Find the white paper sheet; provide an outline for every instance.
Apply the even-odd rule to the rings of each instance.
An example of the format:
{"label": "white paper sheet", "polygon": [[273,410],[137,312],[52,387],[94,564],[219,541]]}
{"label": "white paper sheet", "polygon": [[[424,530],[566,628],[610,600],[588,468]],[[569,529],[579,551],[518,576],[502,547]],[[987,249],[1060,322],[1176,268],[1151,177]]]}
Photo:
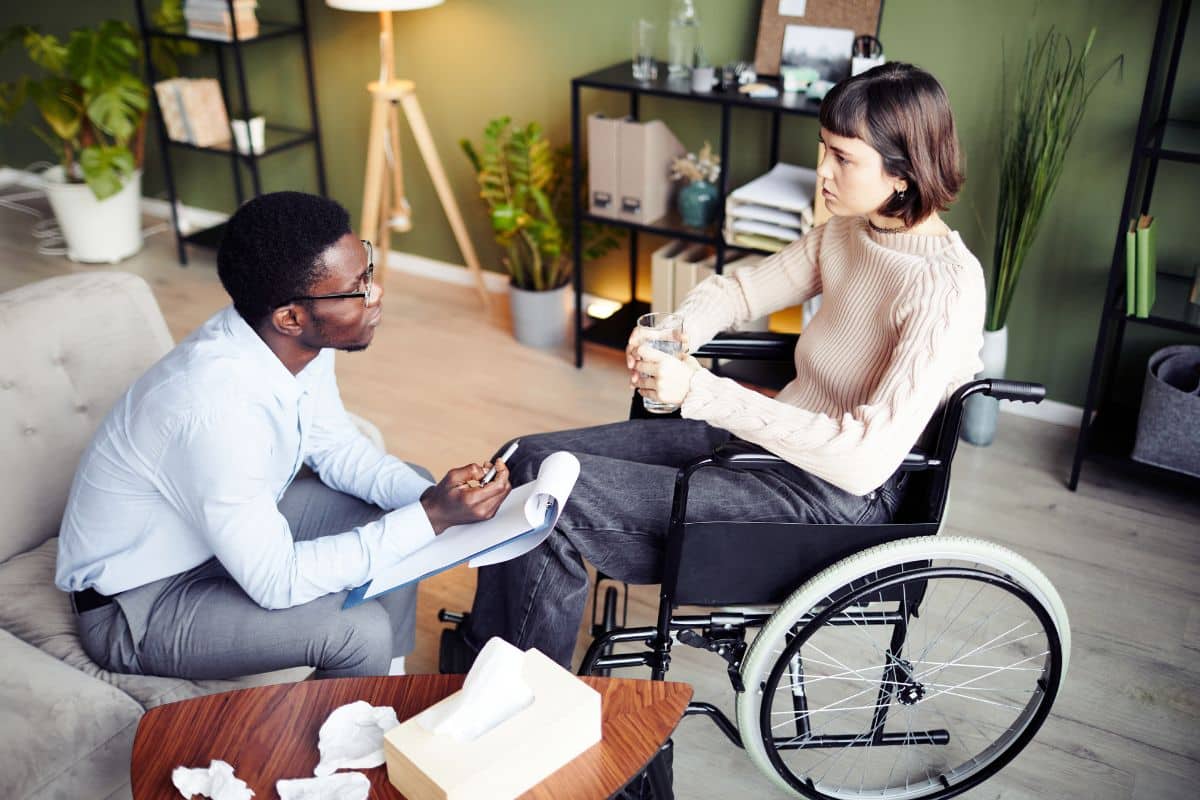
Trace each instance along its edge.
{"label": "white paper sheet", "polygon": [[436,573],[470,559],[470,566],[477,567],[502,562],[521,555],[537,546],[548,536],[559,516],[579,475],[580,466],[577,457],[562,451],[547,456],[540,465],[537,478],[532,482],[513,489],[492,519],[482,522],[451,527],[435,538],[433,542],[411,554],[398,564],[373,576],[361,599],[365,600]]}

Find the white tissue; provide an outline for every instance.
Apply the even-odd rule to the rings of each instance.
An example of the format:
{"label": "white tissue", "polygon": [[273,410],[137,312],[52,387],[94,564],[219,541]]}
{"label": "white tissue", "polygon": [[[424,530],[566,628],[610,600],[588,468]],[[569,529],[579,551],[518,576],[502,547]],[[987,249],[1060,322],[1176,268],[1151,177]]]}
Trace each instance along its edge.
{"label": "white tissue", "polygon": [[447,735],[458,741],[470,741],[485,733],[532,703],[534,694],[523,678],[524,655],[522,651],[498,637],[492,637],[481,650],[466,678],[461,692],[416,716],[418,724],[435,734]]}
{"label": "white tissue", "polygon": [[276,782],[276,790],[281,800],[367,800],[370,788],[370,780],[360,772],[348,772],[306,779],[280,780]]}
{"label": "white tissue", "polygon": [[172,782],[184,797],[189,799],[198,794],[217,800],[248,800],[255,795],[245,782],[235,777],[233,766],[222,760],[213,760],[208,768],[189,768],[181,766],[172,771]]}
{"label": "white tissue", "polygon": [[383,735],[399,724],[395,710],[390,707],[374,707],[364,701],[357,701],[342,706],[334,710],[320,727],[318,745],[320,760],[313,773],[319,777],[329,775],[343,768],[369,768],[384,764]]}

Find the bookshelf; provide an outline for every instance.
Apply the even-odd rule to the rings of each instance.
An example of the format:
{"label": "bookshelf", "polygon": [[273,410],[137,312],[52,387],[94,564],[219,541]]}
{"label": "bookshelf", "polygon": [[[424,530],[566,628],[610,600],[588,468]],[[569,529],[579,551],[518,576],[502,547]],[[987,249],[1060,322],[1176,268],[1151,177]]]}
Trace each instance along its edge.
{"label": "bookshelf", "polygon": [[[296,21],[260,19],[258,35],[248,38],[225,40],[189,35],[185,23],[162,26],[152,25],[145,5],[156,0],[134,0],[140,33],[147,42],[154,38],[192,42],[214,49],[222,97],[231,118],[248,118],[251,110],[246,52],[262,42],[284,39],[295,39],[302,48],[305,73],[309,123],[307,129],[270,123],[265,126],[265,147],[262,152],[240,153],[233,144],[232,131],[228,142],[206,147],[172,139],[167,135],[155,92],[150,91],[155,103],[158,136],[180,265],[187,265],[187,245],[215,248],[223,236],[223,224],[185,234],[180,228],[176,203],[178,195],[172,155],[177,150],[197,151],[226,159],[230,166],[236,200],[239,205],[247,199],[242,172],[248,173],[252,198],[262,193],[261,162],[278,153],[304,146],[311,147],[314,155],[319,194],[328,195],[317,110],[309,24],[304,0],[296,0]],[[146,46],[145,66],[149,83],[152,87],[161,77],[156,71]],[[235,17],[233,0],[225,0],[230,17]],[[237,89],[238,104],[230,103],[234,83]]]}
{"label": "bookshelf", "polygon": [[1175,165],[1185,169],[1200,162],[1200,123],[1170,119],[1170,109],[1177,69],[1185,43],[1191,0],[1162,0],[1129,172],[1094,353],[1087,394],[1068,485],[1072,492],[1077,488],[1085,460],[1105,463],[1151,480],[1200,488],[1200,478],[1134,461],[1131,457],[1138,416],[1136,401],[1116,396],[1114,388],[1119,359],[1129,343],[1126,334],[1131,327],[1171,331],[1185,341],[1200,342],[1200,327],[1185,315],[1192,278],[1189,264],[1160,263],[1156,281],[1156,299],[1148,317],[1137,317],[1126,314],[1126,294],[1125,245],[1126,226],[1131,218],[1150,213],[1155,180],[1160,170]]}
{"label": "bookshelf", "polygon": [[[646,224],[589,214],[587,202],[576,202],[572,230],[574,246],[575,362],[577,368],[583,365],[584,340],[619,349],[624,347],[639,315],[649,311],[649,305],[637,300],[639,233],[645,233],[709,245],[714,249],[716,270],[720,274],[730,252],[769,252],[728,244],[723,236],[725,198],[729,190],[728,182],[731,140],[731,117],[733,109],[751,109],[771,115],[769,167],[778,163],[781,120],[784,115],[816,118],[821,104],[800,94],[780,92],[777,98],[752,98],[736,91],[693,93],[688,82],[678,83],[667,79],[667,64],[659,63],[658,78],[645,82],[634,80],[628,60],[571,80],[571,128],[573,160],[573,197],[583,197],[583,160],[585,152],[582,133],[581,93],[584,89],[623,93],[629,98],[628,115],[639,120],[639,98],[643,96],[661,97],[684,102],[719,106],[721,115],[718,149],[723,167],[719,179],[719,205],[715,224],[704,229],[685,226],[674,207],[662,218]],[[584,328],[583,289],[582,226],[584,222],[614,226],[628,230],[629,237],[630,301],[610,317]],[[763,386],[778,388],[789,378],[790,364],[766,367],[735,362],[721,365],[721,374],[745,379]],[[779,86],[778,79],[760,78],[761,82]]]}

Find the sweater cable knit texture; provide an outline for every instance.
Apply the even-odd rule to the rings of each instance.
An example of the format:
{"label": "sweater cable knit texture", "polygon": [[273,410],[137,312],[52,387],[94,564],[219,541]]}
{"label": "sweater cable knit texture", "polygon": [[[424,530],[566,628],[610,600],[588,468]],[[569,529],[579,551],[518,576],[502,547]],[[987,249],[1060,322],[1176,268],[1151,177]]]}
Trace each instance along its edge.
{"label": "sweater cable knit texture", "polygon": [[751,270],[709,278],[694,289],[679,307],[693,349],[735,324],[793,306],[821,293],[822,305],[801,336],[795,352],[796,378],[773,399],[702,369],[693,376],[682,410],[683,417],[707,421],[765,449],[853,494],[864,495],[886,482],[918,439],[927,422],[951,394],[983,368],[980,359],[986,292],[981,266],[954,231],[945,236],[872,232],[864,217],[836,217]]}

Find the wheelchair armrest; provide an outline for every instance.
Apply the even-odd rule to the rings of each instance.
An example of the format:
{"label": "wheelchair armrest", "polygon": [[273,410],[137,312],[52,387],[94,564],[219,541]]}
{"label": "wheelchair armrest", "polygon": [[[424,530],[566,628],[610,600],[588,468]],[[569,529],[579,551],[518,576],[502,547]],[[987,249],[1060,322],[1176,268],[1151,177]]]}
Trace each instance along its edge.
{"label": "wheelchair armrest", "polygon": [[747,442],[734,440],[717,447],[712,454],[713,463],[717,466],[735,470],[748,470],[768,468],[787,464],[788,462],[756,445]]}
{"label": "wheelchair armrest", "polygon": [[899,468],[900,471],[907,472],[922,471],[941,467],[943,463],[941,459],[935,457],[931,457],[920,451],[913,451],[906,455],[902,463]]}
{"label": "wheelchair armrest", "polygon": [[788,362],[793,362],[798,334],[755,332],[731,332],[721,334],[695,351],[693,355],[700,358],[746,359]]}

